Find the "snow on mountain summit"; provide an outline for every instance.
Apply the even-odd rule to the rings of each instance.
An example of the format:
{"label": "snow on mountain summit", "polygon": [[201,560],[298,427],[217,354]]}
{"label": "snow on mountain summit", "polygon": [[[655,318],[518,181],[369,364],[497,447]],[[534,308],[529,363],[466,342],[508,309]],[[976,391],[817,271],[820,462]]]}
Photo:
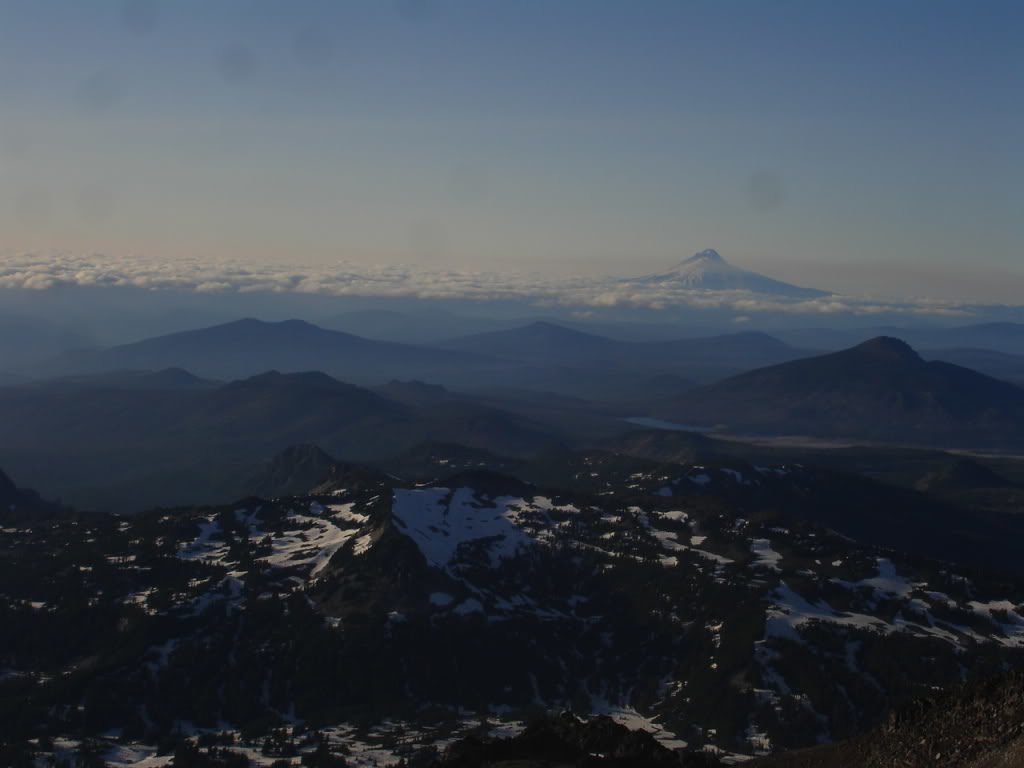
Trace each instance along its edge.
{"label": "snow on mountain summit", "polygon": [[714,249],[705,249],[686,259],[669,272],[630,279],[625,282],[698,290],[711,290],[715,291],[736,290],[794,298],[811,298],[830,295],[830,292],[788,284],[732,265]]}
{"label": "snow on mountain summit", "polygon": [[714,249],[705,249],[684,260],[669,274],[680,280],[694,283],[695,287],[702,287],[697,284],[709,277],[717,275],[740,275],[745,274],[742,270],[730,264]]}
{"label": "snow on mountain summit", "polygon": [[698,262],[720,262],[725,265],[727,263],[715,249],[706,249],[697,253],[693,256],[685,260],[681,264],[683,265]]}

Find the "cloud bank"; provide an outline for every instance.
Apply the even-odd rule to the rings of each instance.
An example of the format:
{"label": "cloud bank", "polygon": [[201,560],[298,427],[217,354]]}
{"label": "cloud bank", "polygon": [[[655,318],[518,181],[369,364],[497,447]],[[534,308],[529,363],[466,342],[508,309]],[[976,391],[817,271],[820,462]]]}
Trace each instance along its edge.
{"label": "cloud bank", "polygon": [[449,270],[430,270],[409,266],[369,266],[347,263],[302,267],[294,265],[258,265],[187,258],[160,261],[134,255],[82,254],[63,252],[25,252],[0,255],[0,289],[45,290],[64,285],[103,287],[129,287],[157,291],[189,291],[203,293],[299,293],[344,296],[458,299],[475,301],[520,300],[543,306],[590,308],[628,307],[664,310],[676,307],[730,310],[742,316],[763,312],[817,315],[843,314],[870,315],[893,313],[958,317],[973,315],[970,305],[936,299],[881,300],[836,295],[800,300],[740,291],[695,290],[664,283],[637,283],[609,277],[554,279],[531,275]]}

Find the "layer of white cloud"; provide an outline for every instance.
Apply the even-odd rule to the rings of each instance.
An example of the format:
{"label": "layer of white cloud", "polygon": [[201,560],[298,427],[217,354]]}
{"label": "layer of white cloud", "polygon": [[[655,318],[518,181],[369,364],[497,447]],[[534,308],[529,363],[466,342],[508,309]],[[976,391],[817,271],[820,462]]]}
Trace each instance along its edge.
{"label": "layer of white cloud", "polygon": [[968,305],[932,299],[912,299],[896,302],[836,295],[800,300],[740,291],[709,291],[680,288],[667,283],[646,284],[607,278],[554,279],[527,275],[445,270],[433,270],[404,266],[370,267],[345,263],[313,267],[289,265],[256,265],[182,258],[163,262],[135,255],[79,254],[64,252],[30,253],[0,254],[0,289],[45,290],[61,285],[127,287],[209,293],[243,292],[301,293],[346,296],[399,296],[429,299],[522,300],[541,306],[557,305],[580,308],[633,307],[656,309],[683,307],[730,310],[744,317],[756,312],[875,315],[887,313],[946,316],[971,316]]}

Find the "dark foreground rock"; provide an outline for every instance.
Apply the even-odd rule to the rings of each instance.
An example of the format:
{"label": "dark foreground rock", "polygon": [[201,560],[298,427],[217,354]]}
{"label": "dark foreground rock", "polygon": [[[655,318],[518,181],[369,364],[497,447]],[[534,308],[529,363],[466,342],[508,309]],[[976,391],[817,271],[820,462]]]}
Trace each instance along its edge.
{"label": "dark foreground rock", "polygon": [[759,768],[904,768],[923,768],[927,766],[941,766],[945,768],[1018,768],[1024,765],[1024,675],[1017,673],[1006,677],[964,687],[931,697],[919,699],[891,714],[884,725],[860,738],[836,744],[774,756],[748,764]]}
{"label": "dark foreground rock", "polygon": [[522,734],[510,739],[484,740],[474,737],[467,737],[452,744],[446,751],[442,759],[434,764],[437,768],[476,768],[486,766],[509,768],[530,768],[571,766],[581,768],[616,766],[639,768],[658,768],[670,766],[701,768],[721,765],[718,759],[706,753],[672,751],[659,743],[652,735],[642,730],[631,730],[606,716],[600,716],[584,721],[569,712],[534,722]]}

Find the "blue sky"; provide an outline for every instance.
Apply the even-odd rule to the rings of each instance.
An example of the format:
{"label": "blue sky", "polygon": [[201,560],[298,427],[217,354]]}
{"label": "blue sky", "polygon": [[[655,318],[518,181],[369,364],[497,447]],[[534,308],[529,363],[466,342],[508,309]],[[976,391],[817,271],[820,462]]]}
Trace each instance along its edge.
{"label": "blue sky", "polygon": [[1009,285],[1023,287],[1024,133],[1024,5],[1007,2],[703,2],[571,0],[424,0],[192,2],[27,0],[0,3],[0,227],[9,249],[49,248],[187,257],[358,261],[488,269],[629,274],[657,270],[709,246],[743,266],[838,290],[928,287],[948,294],[969,277],[973,293],[1003,299]]}

